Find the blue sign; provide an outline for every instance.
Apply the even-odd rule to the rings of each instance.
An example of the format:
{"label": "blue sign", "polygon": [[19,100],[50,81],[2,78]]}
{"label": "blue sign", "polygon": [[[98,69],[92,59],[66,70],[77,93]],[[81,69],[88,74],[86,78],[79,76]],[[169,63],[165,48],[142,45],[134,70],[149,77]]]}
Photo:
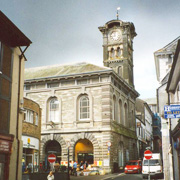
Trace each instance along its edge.
{"label": "blue sign", "polygon": [[171,105],[167,106],[168,105],[164,106],[164,118],[172,118],[170,119],[175,118],[180,118],[180,105]]}

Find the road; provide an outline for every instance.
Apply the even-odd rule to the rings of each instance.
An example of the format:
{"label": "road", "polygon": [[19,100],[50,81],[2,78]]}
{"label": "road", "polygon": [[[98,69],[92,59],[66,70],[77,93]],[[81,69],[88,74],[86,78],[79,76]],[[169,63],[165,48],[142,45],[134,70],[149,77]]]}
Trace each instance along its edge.
{"label": "road", "polygon": [[142,175],[140,174],[129,174],[127,175],[123,173],[119,174],[113,174],[105,175],[99,176],[101,175],[89,176],[79,176],[77,177],[71,176],[70,180],[142,180]]}
{"label": "road", "polygon": [[[122,174],[117,173],[116,174],[102,175],[86,176],[80,176],[76,177],[72,176],[71,175],[70,180],[142,180],[142,174],[128,174],[120,173]],[[161,180],[163,180],[162,178]]]}

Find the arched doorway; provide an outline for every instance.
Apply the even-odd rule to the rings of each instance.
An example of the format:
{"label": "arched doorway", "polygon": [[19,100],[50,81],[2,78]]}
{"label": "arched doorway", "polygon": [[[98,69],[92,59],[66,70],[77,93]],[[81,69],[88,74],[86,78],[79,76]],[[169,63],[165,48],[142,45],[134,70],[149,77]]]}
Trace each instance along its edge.
{"label": "arched doorway", "polygon": [[78,141],[77,142],[75,146],[74,157],[75,161],[78,161],[79,164],[82,160],[84,162],[87,161],[89,165],[90,164],[93,164],[94,160],[93,153],[93,144],[87,139],[81,139]]}
{"label": "arched doorway", "polygon": [[47,142],[45,148],[45,164],[48,170],[50,166],[50,165],[47,159],[48,155],[53,154],[57,155],[56,156],[56,163],[57,161],[60,165],[61,161],[61,147],[59,143],[60,142],[58,142],[54,140],[51,140]]}
{"label": "arched doorway", "polygon": [[118,148],[118,161],[119,167],[123,167],[124,165],[124,147],[123,142],[120,142]]}

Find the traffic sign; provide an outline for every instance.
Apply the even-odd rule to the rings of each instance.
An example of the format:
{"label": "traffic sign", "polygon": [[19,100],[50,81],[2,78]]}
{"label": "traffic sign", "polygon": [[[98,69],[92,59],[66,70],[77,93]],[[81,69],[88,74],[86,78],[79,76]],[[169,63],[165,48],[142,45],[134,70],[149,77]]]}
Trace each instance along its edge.
{"label": "traffic sign", "polygon": [[144,157],[149,160],[150,159],[152,158],[152,152],[150,150],[146,150],[144,153]]}
{"label": "traffic sign", "polygon": [[51,153],[48,157],[49,164],[50,163],[54,163],[56,160],[56,155],[52,154]]}
{"label": "traffic sign", "polygon": [[111,147],[109,146],[111,146],[111,142],[109,142],[111,141],[107,142],[107,146]]}

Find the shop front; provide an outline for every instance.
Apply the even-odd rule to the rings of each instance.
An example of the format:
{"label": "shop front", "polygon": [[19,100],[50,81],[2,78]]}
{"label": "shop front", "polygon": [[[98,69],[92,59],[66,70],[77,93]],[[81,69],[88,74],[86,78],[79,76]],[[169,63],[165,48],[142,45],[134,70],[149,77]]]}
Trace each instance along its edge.
{"label": "shop front", "polygon": [[22,171],[23,173],[38,172],[39,166],[39,139],[32,137],[28,136],[24,136],[23,134],[22,138],[23,144],[23,149],[22,166]]}
{"label": "shop front", "polygon": [[0,180],[7,180],[9,177],[9,166],[11,153],[12,145],[14,137],[13,135],[4,135],[0,134]]}

